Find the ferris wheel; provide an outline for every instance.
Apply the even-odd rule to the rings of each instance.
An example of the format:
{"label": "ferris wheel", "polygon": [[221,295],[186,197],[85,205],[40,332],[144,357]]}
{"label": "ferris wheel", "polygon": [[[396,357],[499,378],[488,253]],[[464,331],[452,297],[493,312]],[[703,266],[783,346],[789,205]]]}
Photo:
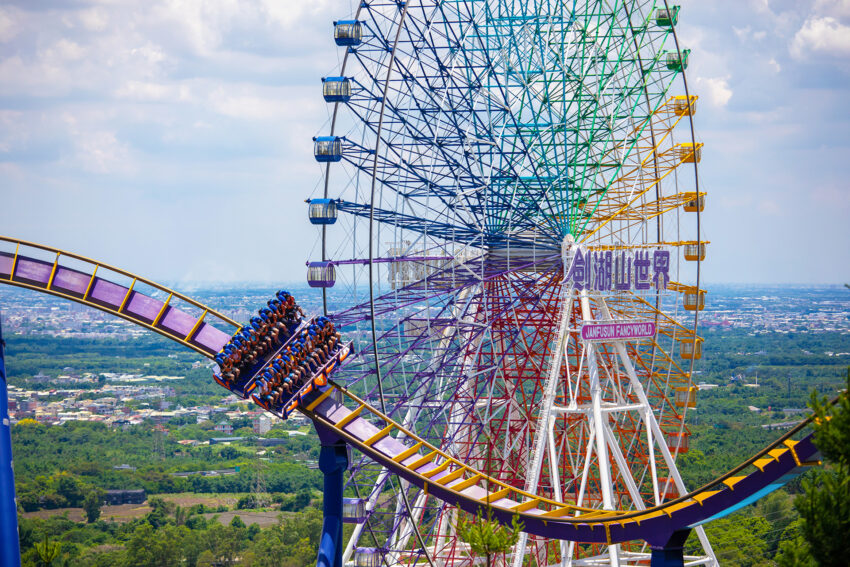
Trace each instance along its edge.
{"label": "ferris wheel", "polygon": [[[699,226],[705,197],[697,182],[701,148],[692,129],[697,98],[688,91],[684,73],[690,52],[675,37],[679,8],[666,2],[642,1],[379,0],[361,3],[350,19],[334,22],[334,41],[344,51],[340,72],[321,81],[331,120],[314,142],[314,155],[322,167],[324,185],[308,200],[310,221],[321,228],[308,276],[309,285],[322,289],[325,313],[353,339],[358,356],[335,379],[395,421],[459,461],[513,487],[560,502],[608,510],[643,510],[688,493],[674,462],[688,447],[687,411],[697,403],[692,370],[703,349],[697,323],[705,293],[698,285],[707,247]],[[347,490],[362,510],[342,560],[354,565],[470,565],[470,548],[454,533],[460,512],[365,457],[352,463]],[[524,534],[503,561],[514,566],[646,564],[648,554],[639,545],[583,546]],[[715,564],[709,542],[698,528],[703,553],[689,564]]]}

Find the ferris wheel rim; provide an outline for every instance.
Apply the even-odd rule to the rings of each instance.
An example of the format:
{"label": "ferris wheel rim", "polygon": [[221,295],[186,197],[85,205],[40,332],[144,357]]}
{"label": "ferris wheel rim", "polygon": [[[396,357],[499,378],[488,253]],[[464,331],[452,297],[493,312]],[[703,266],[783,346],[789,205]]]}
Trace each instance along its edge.
{"label": "ferris wheel rim", "polygon": [[[374,264],[372,231],[378,222],[374,217],[375,205],[374,189],[376,182],[376,177],[374,173],[371,177],[372,189],[372,197],[369,204],[370,213],[369,218],[369,230],[370,234],[369,243],[369,273],[370,299],[369,301],[370,309],[374,310],[375,303],[374,292],[375,282],[373,268]],[[370,318],[373,326],[372,345],[375,359],[374,362],[380,377],[380,357],[377,346],[377,335],[374,331],[375,316],[373,314]],[[689,118],[692,140],[695,136],[693,129],[693,117],[689,112]],[[381,137],[380,132],[375,136],[376,147],[380,147]],[[336,102],[334,110],[334,123],[339,104]],[[327,197],[328,180],[326,175],[325,186],[325,196]],[[325,239],[323,230],[323,259],[325,259],[324,252]],[[689,366],[692,373],[694,362],[692,358]],[[392,70],[392,63],[388,67],[388,71],[387,78]],[[694,342],[696,342],[696,323],[694,326]],[[377,163],[378,155],[376,150],[374,163]],[[384,81],[385,89],[388,85],[388,79]],[[698,243],[701,242],[701,235],[698,234]],[[695,319],[698,318],[698,310],[694,314]],[[644,93],[649,88],[644,84]],[[386,98],[382,104],[382,109],[384,109]],[[401,25],[398,25],[398,31],[401,32]],[[327,171],[331,168],[328,164]],[[395,54],[395,46],[392,53]],[[684,70],[680,73],[684,76]],[[324,294],[328,291],[322,290]],[[358,8],[358,15],[361,9]],[[681,422],[684,424],[684,417]],[[696,171],[694,175],[699,175]],[[675,28],[673,32],[675,35]]]}

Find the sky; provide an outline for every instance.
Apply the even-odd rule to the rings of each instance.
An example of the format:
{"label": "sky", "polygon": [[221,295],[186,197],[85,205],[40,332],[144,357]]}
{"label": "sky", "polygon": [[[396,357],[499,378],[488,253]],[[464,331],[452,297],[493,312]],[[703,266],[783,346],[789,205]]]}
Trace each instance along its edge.
{"label": "sky", "polygon": [[[322,171],[313,159],[311,137],[328,131],[329,107],[321,98],[320,77],[336,74],[342,52],[332,41],[332,21],[352,14],[352,0],[1,0],[0,5],[0,234],[70,250],[162,282],[304,281],[304,261],[318,257],[318,230],[307,222],[305,198],[316,194]],[[850,138],[850,0],[683,0],[678,31],[682,46],[692,49],[687,77],[692,92],[701,96],[695,120],[698,140],[704,143],[700,188],[708,192],[703,228],[710,243],[702,277],[708,282],[753,283],[850,283]]]}

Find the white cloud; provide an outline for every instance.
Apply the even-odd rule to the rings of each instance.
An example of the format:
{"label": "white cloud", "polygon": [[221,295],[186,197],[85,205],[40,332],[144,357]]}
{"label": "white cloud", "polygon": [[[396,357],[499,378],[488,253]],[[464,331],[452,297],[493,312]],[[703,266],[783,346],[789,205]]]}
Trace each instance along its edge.
{"label": "white cloud", "polygon": [[747,26],[740,28],[733,26],[733,31],[740,41],[744,42],[750,40],[760,41],[766,38],[767,32],[763,30],[753,31],[751,26],[747,25]]}
{"label": "white cloud", "polygon": [[790,48],[791,55],[800,60],[812,51],[837,57],[843,57],[850,56],[850,27],[843,24],[831,16],[809,18],[793,38]]}
{"label": "white cloud", "polygon": [[119,142],[114,132],[104,131],[96,131],[92,132],[76,132],[73,140],[76,152],[73,157],[75,164],[80,166],[85,171],[98,174],[121,173],[128,173],[135,169],[129,154],[127,146]]}
{"label": "white cloud", "polygon": [[780,205],[777,201],[770,199],[761,199],[758,204],[757,208],[758,212],[764,215],[773,216],[778,216],[782,214],[782,209]]}
{"label": "white cloud", "polygon": [[64,38],[62,38],[50,47],[39,52],[38,55],[45,63],[52,64],[64,64],[65,62],[78,61],[86,55],[86,49],[77,43]]}
{"label": "white cloud", "polygon": [[850,17],[850,0],[816,0],[813,9],[813,11],[820,15],[830,16],[837,18],[846,18]]}
{"label": "white cloud", "polygon": [[7,43],[16,37],[20,29],[17,19],[12,13],[11,9],[0,7],[0,42]]}
{"label": "white cloud", "polygon": [[706,96],[710,105],[717,107],[725,107],[734,94],[728,83],[729,76],[724,77],[717,77],[711,78],[697,77],[695,81],[698,91]]}
{"label": "white cloud", "polygon": [[116,98],[125,99],[141,102],[172,101],[170,102],[189,102],[193,100],[193,97],[190,86],[184,84],[178,85],[173,85],[153,82],[129,80],[115,91]]}
{"label": "white cloud", "polygon": [[733,26],[733,30],[738,39],[742,41],[746,40],[749,36],[751,34],[752,30],[751,26],[747,25],[746,27],[740,28]]}
{"label": "white cloud", "polygon": [[850,210],[850,189],[832,184],[826,184],[813,187],[811,193],[812,201],[820,207],[827,207],[831,210],[839,212],[845,212]]}
{"label": "white cloud", "polygon": [[79,13],[79,17],[80,21],[86,30],[99,32],[105,30],[109,22],[109,19],[106,13],[102,9],[92,8],[94,9],[84,10]]}
{"label": "white cloud", "polygon": [[[133,262],[138,272],[169,279],[191,271],[190,277],[234,279],[247,277],[295,279],[292,268],[308,257],[315,233],[295,228],[276,262],[268,263],[263,251],[236,252],[225,231],[210,231],[208,239],[173,248],[183,229],[201,231],[255,214],[258,207],[271,207],[287,216],[280,226],[307,227],[302,207],[293,207],[320,183],[322,167],[312,159],[310,136],[327,131],[328,109],[320,96],[320,76],[334,73],[345,51],[333,45],[331,21],[348,16],[360,0],[92,0],[36,2],[16,0],[17,9],[0,0],[0,192],[10,196],[0,208],[0,226],[18,237],[64,245],[106,261]],[[719,4],[700,0],[684,0],[679,39],[693,51],[690,69],[694,92],[702,96],[697,120],[698,134],[708,148],[701,173],[722,215],[705,219],[717,231],[746,241],[746,229],[777,242],[780,223],[768,213],[791,214],[799,205],[799,186],[835,187],[801,223],[801,231],[837,225],[830,201],[850,205],[841,181],[840,165],[850,162],[845,145],[847,86],[828,77],[819,87],[832,96],[814,99],[807,73],[816,41],[802,33],[807,19],[833,18],[837,36],[848,27],[846,1],[749,0]],[[129,237],[155,217],[162,220],[154,243]],[[735,257],[740,247],[718,245],[713,262]],[[227,255],[232,273],[203,261],[217,254]],[[789,56],[789,47],[799,31],[803,60]],[[119,198],[133,205],[126,215],[113,216]],[[338,124],[344,132],[355,120],[346,114]],[[835,242],[850,241],[844,228]],[[170,247],[171,255],[154,254],[161,247]],[[759,206],[763,196],[776,202]],[[115,238],[97,237],[108,230]],[[96,233],[83,226],[100,226]]]}
{"label": "white cloud", "polygon": [[319,102],[321,99],[317,92],[315,95],[298,93],[296,89],[261,88],[255,85],[221,85],[213,90],[209,96],[209,102],[212,109],[217,112],[228,117],[251,120],[286,119],[296,121],[301,119],[306,115],[315,115],[321,106]]}

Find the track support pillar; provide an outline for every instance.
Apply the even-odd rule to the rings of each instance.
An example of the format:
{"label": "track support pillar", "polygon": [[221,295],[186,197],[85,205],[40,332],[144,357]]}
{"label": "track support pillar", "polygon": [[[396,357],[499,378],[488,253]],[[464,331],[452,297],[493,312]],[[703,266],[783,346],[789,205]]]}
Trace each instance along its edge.
{"label": "track support pillar", "polygon": [[19,567],[21,563],[13,466],[11,438],[11,426],[8,408],[8,396],[5,367],[5,345],[2,334],[2,322],[0,322],[0,390],[0,450],[0,543],[0,566]]}
{"label": "track support pillar", "polygon": [[667,543],[660,547],[652,546],[650,567],[684,567],[684,545],[690,533],[691,529],[685,529],[673,533]]}
{"label": "track support pillar", "polygon": [[319,459],[319,467],[324,475],[323,528],[321,536],[317,561],[317,567],[342,567],[343,535],[343,473],[348,467],[348,451],[344,442],[337,441],[329,444],[322,443]]}

